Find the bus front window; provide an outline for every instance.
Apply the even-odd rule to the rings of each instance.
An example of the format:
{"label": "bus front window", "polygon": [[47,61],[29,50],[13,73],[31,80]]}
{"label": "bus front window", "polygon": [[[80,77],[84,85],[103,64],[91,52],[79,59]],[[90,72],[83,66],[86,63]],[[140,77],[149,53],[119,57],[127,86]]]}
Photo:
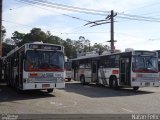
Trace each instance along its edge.
{"label": "bus front window", "polygon": [[139,72],[137,71],[146,72],[158,72],[158,62],[156,58],[157,57],[147,56],[137,56],[133,57],[133,63],[132,64],[134,73],[135,72]]}
{"label": "bus front window", "polygon": [[71,69],[73,67],[71,65],[72,63],[68,61],[66,62],[65,63],[65,69]]}
{"label": "bus front window", "polygon": [[32,70],[30,71],[48,70],[59,69],[63,69],[64,67],[64,57],[62,52],[56,51],[43,51],[33,50],[29,50],[29,52],[28,50],[26,54],[27,58],[26,56],[25,66],[25,70],[29,71]]}

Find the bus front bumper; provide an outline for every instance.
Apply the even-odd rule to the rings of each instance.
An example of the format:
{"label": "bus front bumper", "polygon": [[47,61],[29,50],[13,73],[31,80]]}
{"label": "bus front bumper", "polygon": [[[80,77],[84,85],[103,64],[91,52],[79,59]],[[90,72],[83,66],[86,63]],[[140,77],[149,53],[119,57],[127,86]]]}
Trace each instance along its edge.
{"label": "bus front bumper", "polygon": [[62,83],[27,83],[23,84],[23,90],[35,90],[33,89],[37,90],[35,89],[39,90],[48,89],[61,88],[65,88],[65,83],[64,82]]}
{"label": "bus front bumper", "polygon": [[160,83],[158,82],[132,82],[132,87],[159,87],[160,85]]}

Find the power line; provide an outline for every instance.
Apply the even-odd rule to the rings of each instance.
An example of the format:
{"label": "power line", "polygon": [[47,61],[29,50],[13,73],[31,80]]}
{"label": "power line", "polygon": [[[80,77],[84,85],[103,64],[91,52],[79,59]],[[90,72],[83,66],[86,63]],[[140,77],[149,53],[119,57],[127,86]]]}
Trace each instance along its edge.
{"label": "power line", "polygon": [[160,19],[149,17],[137,15],[126,14],[122,13],[117,13],[120,15],[121,15],[134,18],[138,18],[145,19],[156,20],[160,20]]}
{"label": "power line", "polygon": [[[115,50],[114,42],[115,44],[116,40],[114,40],[114,17],[118,15],[117,14],[116,12],[115,14],[113,10],[111,10],[111,14],[107,16],[105,20],[99,20],[91,22],[90,22],[84,25],[87,25],[94,24],[89,27],[93,27],[99,25],[110,23],[111,27],[110,26],[111,29],[111,31],[110,34],[111,32],[110,36],[110,40],[106,42],[110,42],[111,50],[111,52],[114,52]],[[109,20],[111,21],[108,21]]]}
{"label": "power line", "polygon": [[160,19],[158,18],[149,17],[136,15],[132,15],[128,14],[118,13],[118,16],[117,17],[124,19],[134,20],[138,21],[142,21],[155,22],[160,22]]}
{"label": "power line", "polygon": [[65,7],[76,9],[82,10],[85,11],[83,10],[95,12],[100,12],[104,13],[108,12],[109,13],[111,11],[105,11],[93,9],[90,9],[78,7],[66,5],[61,4],[57,3],[50,2],[48,1],[39,0],[35,0],[33,1],[43,2],[54,5]]}
{"label": "power line", "polygon": [[107,11],[103,11],[103,13],[102,12],[99,11],[95,12],[96,10],[91,9],[81,8],[69,6],[64,5],[60,4],[56,4],[51,2],[41,1],[37,0],[39,1],[35,0],[34,1],[32,0],[18,0],[19,2],[23,2],[30,3],[42,6],[49,7],[51,8],[64,10],[69,11],[82,13],[96,15],[106,16],[106,13],[104,13],[105,12]]}
{"label": "power line", "polygon": [[147,6],[147,8],[151,6],[158,5],[158,3],[160,3],[160,2],[157,3],[155,3],[147,4],[143,6],[131,9],[129,9],[122,12],[134,11],[140,9],[146,8]]}
{"label": "power line", "polygon": [[[66,14],[58,12],[58,11],[55,12],[61,15],[75,19],[86,22],[91,22],[91,21],[77,17]],[[33,6],[44,10],[51,11],[51,10],[37,6],[37,5],[31,3],[27,3],[22,1],[22,3],[28,4]],[[18,1],[20,0],[15,0]]]}
{"label": "power line", "polygon": [[[18,0],[19,2],[23,2],[32,4],[33,5],[37,5],[37,4],[42,6],[54,8],[58,9],[67,10],[75,12],[79,12],[88,14],[101,15],[106,16],[106,14],[102,14],[90,12],[91,11],[105,12],[107,11],[102,11],[91,9],[82,8],[70,6],[60,4],[56,3],[49,2],[40,0],[41,1],[37,0]],[[160,19],[148,17],[141,16],[135,15],[126,14],[122,13],[118,13],[120,17],[120,18],[132,20],[143,21],[155,22],[159,22],[160,20]],[[64,15],[72,18],[81,20],[87,22],[92,22],[87,20],[86,20],[76,17],[65,14],[62,15]]]}
{"label": "power line", "polygon": [[155,22],[160,22],[160,20],[155,20],[143,19],[130,17],[120,16],[116,16],[123,19],[133,20],[140,21]]}
{"label": "power line", "polygon": [[[38,5],[37,4],[42,6],[42,5],[46,7],[56,8],[58,9],[67,10],[75,12],[79,12],[89,14],[97,15],[101,15],[106,16],[106,14],[94,13],[89,11],[78,11],[82,9],[82,8],[76,9],[74,9],[79,7],[66,6],[66,5],[51,3],[53,2],[40,1],[36,0],[32,1],[33,0],[26,0],[28,1],[24,0],[21,0],[21,1],[29,3],[27,2],[29,2],[33,4],[34,4]],[[123,16],[121,18],[132,20],[143,21],[158,22],[160,21],[159,19],[155,18],[140,16],[136,15],[132,15],[128,14],[119,13],[118,12],[119,16]],[[81,18],[73,17],[72,15],[72,18],[79,19]],[[57,6],[52,6],[54,5],[59,5]],[[83,8],[83,9],[85,10],[85,8]],[[89,10],[91,9],[86,9],[88,10]],[[63,7],[65,6],[66,8]],[[87,22],[89,21],[84,21]]]}
{"label": "power line", "polygon": [[13,7],[15,8],[11,8],[8,10],[13,10],[18,9],[26,6],[22,5],[21,6]]}
{"label": "power line", "polygon": [[[81,21],[84,21],[84,22],[91,22],[92,21],[86,20],[86,19],[82,19],[83,18],[75,17],[75,16],[72,16],[67,14],[61,13],[56,11],[58,14],[63,15],[63,16],[70,17],[70,18],[76,19]],[[31,4],[31,3],[22,2],[26,4],[28,4],[41,9],[43,9],[43,10],[51,11],[51,10],[44,8],[38,6],[34,4]],[[74,34],[75,32],[84,30],[84,29],[77,30],[73,32]],[[68,34],[67,32],[66,33],[60,33],[60,36],[61,34]],[[78,27],[79,29],[80,27],[84,27],[84,26],[80,26],[80,27]],[[77,27],[73,29],[77,29]],[[86,28],[85,28],[86,29]]]}
{"label": "power line", "polygon": [[[10,21],[4,20],[1,21],[5,22],[17,25],[25,27],[33,28],[37,28],[35,26],[25,25],[27,24],[22,24]],[[60,35],[57,36],[59,36],[63,34],[63,35],[74,34],[86,34],[84,33],[76,33],[76,32],[84,30],[85,29],[79,29],[81,30],[77,30],[69,33],[65,32],[60,32],[62,33],[59,32]],[[76,29],[81,27],[85,27],[84,26],[80,26],[78,27],[73,28]],[[43,29],[48,31],[48,29],[41,28]],[[89,32],[85,32],[88,34]],[[98,32],[101,33],[103,32]],[[94,33],[96,33],[95,31]],[[57,33],[58,33],[58,32],[57,31]],[[92,32],[90,32],[90,33],[91,33]]]}

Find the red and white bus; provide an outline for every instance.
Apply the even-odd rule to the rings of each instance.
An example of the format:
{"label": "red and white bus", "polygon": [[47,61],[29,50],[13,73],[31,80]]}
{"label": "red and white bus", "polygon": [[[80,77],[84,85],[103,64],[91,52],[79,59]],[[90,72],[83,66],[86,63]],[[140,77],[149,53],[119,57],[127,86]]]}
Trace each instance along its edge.
{"label": "red and white bus", "polygon": [[158,75],[158,56],[157,52],[149,51],[142,51],[134,50],[132,51],[116,53],[105,55],[85,56],[80,57],[72,60],[73,71],[74,75],[74,79],[79,81],[84,84],[93,82],[107,86],[109,86],[112,88],[127,87],[131,87],[135,90],[138,90],[140,86],[141,87],[158,86],[159,86]]}
{"label": "red and white bus", "polygon": [[64,88],[65,86],[64,75],[65,77],[64,70],[64,47],[60,45],[50,44],[40,42],[36,42],[34,43],[27,43],[20,47],[21,48],[16,48],[9,52],[6,57],[5,62],[5,69],[4,76],[7,83],[7,84],[12,86],[16,88],[21,91],[24,90],[42,90],[44,89],[48,91],[48,92],[52,92],[54,88]]}

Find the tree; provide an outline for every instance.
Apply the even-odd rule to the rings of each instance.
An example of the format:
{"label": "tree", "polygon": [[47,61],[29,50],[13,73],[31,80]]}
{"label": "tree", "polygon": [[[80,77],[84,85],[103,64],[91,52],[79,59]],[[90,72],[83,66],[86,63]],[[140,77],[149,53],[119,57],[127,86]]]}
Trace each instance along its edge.
{"label": "tree", "polygon": [[26,34],[18,32],[19,31],[14,31],[16,32],[12,33],[13,37],[11,37],[13,40],[15,44],[15,45],[19,46],[19,44],[23,41],[24,37]]}
{"label": "tree", "polygon": [[65,40],[63,44],[65,48],[65,55],[69,58],[75,58],[76,56],[76,47],[74,47],[74,42],[70,39],[66,39],[66,42]]}
{"label": "tree", "polygon": [[70,39],[66,39],[66,41],[62,40],[61,38],[57,36],[53,36],[50,32],[51,31],[47,31],[46,33],[39,28],[35,28],[31,29],[30,33],[24,34],[25,33],[21,33],[17,31],[16,31],[11,35],[13,35],[12,39],[8,38],[5,41],[3,51],[4,51],[4,55],[16,46],[20,46],[19,47],[26,43],[34,42],[39,41],[41,41],[45,43],[57,44],[64,45],[65,49],[65,55],[70,58],[76,57],[76,47],[72,46],[74,45],[74,42]]}
{"label": "tree", "polygon": [[[39,28],[33,28],[29,33],[25,34],[26,33],[21,33],[17,31],[16,31],[11,35],[13,35],[12,40],[10,39],[6,39],[6,44],[14,45],[13,44],[13,40],[16,46],[21,46],[26,43],[36,42],[37,41],[41,41],[45,43],[47,43],[63,45],[65,50],[65,55],[69,58],[75,58],[77,56],[77,52],[80,53],[85,54],[87,52],[94,51],[92,50],[97,50],[100,54],[104,51],[108,50],[110,48],[106,45],[99,44],[95,43],[92,47],[90,44],[90,40],[86,39],[84,36],[80,36],[78,40],[74,40],[68,39],[64,40],[57,36],[52,35],[50,32],[50,31],[45,32],[43,31]],[[8,47],[7,45],[4,46]],[[13,45],[12,48],[14,47]],[[6,49],[5,51],[7,51]]]}
{"label": "tree", "polygon": [[99,44],[95,43],[92,47],[92,50],[94,50],[98,52],[100,54],[102,54],[102,52],[107,51],[109,51],[109,46],[107,45],[102,45],[100,42]]}
{"label": "tree", "polygon": [[8,52],[9,52],[16,47],[15,46],[15,45],[8,44],[4,42],[2,44],[2,49],[3,53],[2,51],[2,56],[6,56]]}

